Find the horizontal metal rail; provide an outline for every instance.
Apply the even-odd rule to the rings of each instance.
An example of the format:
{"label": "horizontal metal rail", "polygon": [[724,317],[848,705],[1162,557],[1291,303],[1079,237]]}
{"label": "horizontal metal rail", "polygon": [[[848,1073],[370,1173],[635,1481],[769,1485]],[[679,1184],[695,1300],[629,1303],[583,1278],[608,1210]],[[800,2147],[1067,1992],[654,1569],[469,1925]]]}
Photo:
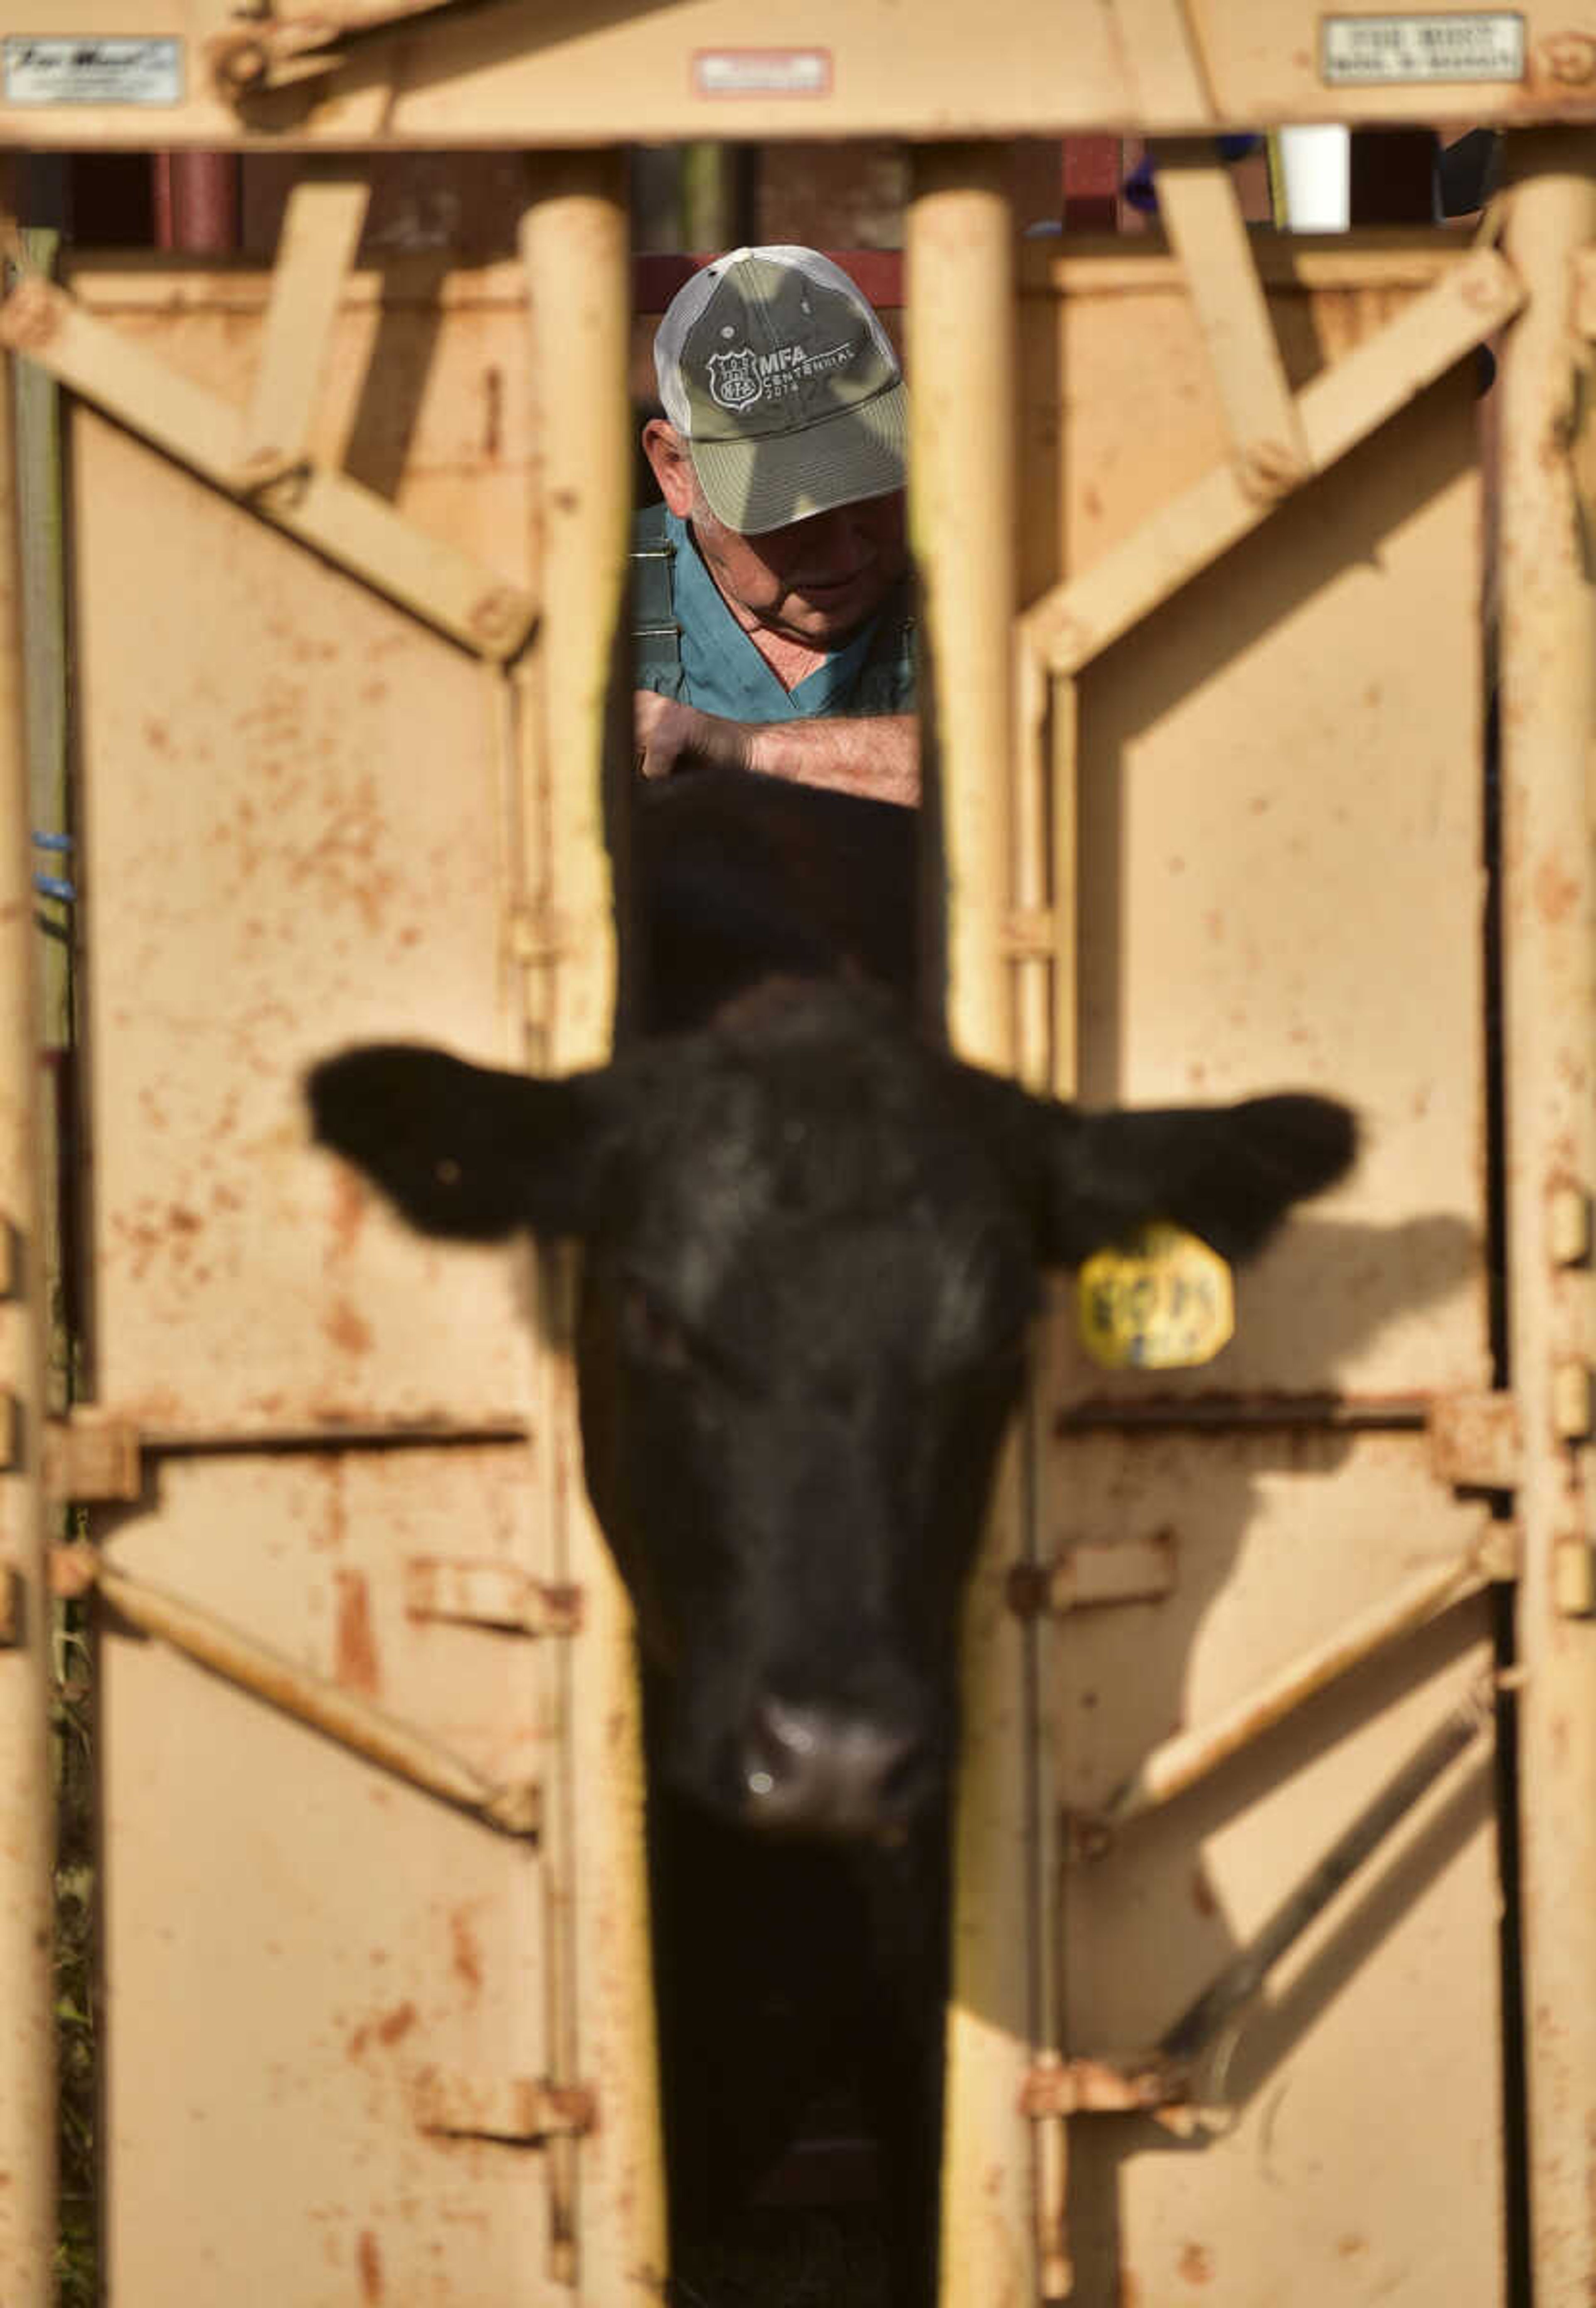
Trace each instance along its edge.
{"label": "horizontal metal rail", "polygon": [[1091,1433],[1121,1431],[1269,1432],[1312,1427],[1343,1433],[1424,1431],[1431,1419],[1432,1398],[1417,1395],[1346,1397],[1336,1395],[1202,1395],[1188,1397],[1094,1399],[1061,1410],[1055,1418],[1054,1432],[1060,1440]]}

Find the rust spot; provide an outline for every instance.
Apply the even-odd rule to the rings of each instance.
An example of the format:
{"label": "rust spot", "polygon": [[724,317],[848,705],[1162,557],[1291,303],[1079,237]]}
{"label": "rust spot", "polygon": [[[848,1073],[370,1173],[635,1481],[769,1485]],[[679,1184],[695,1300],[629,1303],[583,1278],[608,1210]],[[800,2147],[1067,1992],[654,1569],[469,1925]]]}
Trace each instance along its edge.
{"label": "rust spot", "polygon": [[339,1299],[331,1305],[323,1319],[322,1328],[325,1334],[334,1346],[349,1354],[364,1354],[370,1351],[373,1342],[373,1335],[369,1325],[346,1300]]}
{"label": "rust spot", "polygon": [[326,1519],[313,1542],[322,1551],[339,1551],[347,1536],[348,1512],[344,1477],[346,1461],[341,1452],[321,1455],[314,1462],[326,1481]]}
{"label": "rust spot", "polygon": [[417,2023],[417,2013],[413,2002],[407,2002],[381,2019],[376,2027],[378,2040],[386,2046],[390,2046],[403,2039]]}
{"label": "rust spot", "polygon": [[1557,859],[1549,857],[1544,859],[1535,874],[1532,885],[1535,904],[1543,919],[1549,922],[1560,921],[1572,910],[1579,897],[1579,885]]}
{"label": "rust spot", "polygon": [[1184,2246],[1179,2262],[1179,2272],[1184,2281],[1195,2285],[1203,2285],[1212,2280],[1214,2270],[1213,2255],[1210,2249],[1192,2241]]}
{"label": "rust spot", "polygon": [[1347,2234],[1338,2238],[1335,2248],[1338,2255],[1343,2259],[1351,2259],[1366,2252],[1368,2248],[1368,2241],[1357,2234]]}
{"label": "rust spot", "polygon": [[381,2254],[376,2239],[370,2230],[361,2232],[357,2248],[357,2255],[362,2300],[374,2307],[383,2299],[383,2283]]}
{"label": "rust spot", "polygon": [[364,1573],[342,1569],[334,1574],[337,1592],[336,1638],[336,1676],[340,1684],[372,1696],[378,1692],[381,1682],[378,1655],[371,1621],[369,1590]]}
{"label": "rust spot", "polygon": [[502,369],[491,364],[484,372],[485,425],[483,450],[485,460],[495,460],[502,454],[503,444],[504,378]]}
{"label": "rust spot", "polygon": [[1140,2308],[1143,2294],[1139,2279],[1128,2269],[1121,2269],[1118,2273],[1115,2300],[1115,2308]]}
{"label": "rust spot", "polygon": [[474,1996],[480,1992],[484,1976],[481,1948],[472,1925],[468,1909],[460,1908],[451,1911],[450,1919],[452,1945],[452,1969]]}
{"label": "rust spot", "polygon": [[1191,1893],[1193,1904],[1197,1913],[1205,1916],[1211,1916],[1218,1912],[1219,1903],[1206,1876],[1206,1871],[1200,1864],[1194,1869],[1191,1882]]}
{"label": "rust spot", "polygon": [[363,1227],[368,1205],[367,1193],[356,1172],[340,1162],[333,1172],[330,1216],[330,1240],[327,1260],[350,1255]]}

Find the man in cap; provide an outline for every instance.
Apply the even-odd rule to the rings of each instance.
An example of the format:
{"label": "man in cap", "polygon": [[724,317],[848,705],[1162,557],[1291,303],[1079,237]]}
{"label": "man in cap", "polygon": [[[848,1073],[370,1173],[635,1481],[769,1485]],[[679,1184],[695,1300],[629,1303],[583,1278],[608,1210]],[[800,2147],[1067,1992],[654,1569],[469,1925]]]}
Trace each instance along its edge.
{"label": "man in cap", "polygon": [[907,406],[899,366],[879,318],[847,275],[823,255],[802,246],[742,247],[703,268],[674,297],[656,332],[655,356],[664,415],[645,426],[641,443],[665,501],[638,516],[634,548],[635,744],[641,773],[661,778],[691,762],[724,764],[912,805],[919,797],[918,739],[903,491]]}

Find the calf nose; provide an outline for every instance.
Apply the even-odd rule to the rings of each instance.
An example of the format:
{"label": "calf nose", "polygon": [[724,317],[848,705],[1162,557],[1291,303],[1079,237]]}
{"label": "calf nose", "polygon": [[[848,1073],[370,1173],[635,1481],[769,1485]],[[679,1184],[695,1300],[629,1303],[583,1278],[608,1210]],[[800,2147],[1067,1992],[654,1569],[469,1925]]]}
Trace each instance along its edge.
{"label": "calf nose", "polygon": [[754,1828],[846,1837],[876,1834],[906,1819],[930,1785],[927,1744],[916,1732],[874,1719],[766,1697],[755,1706],[742,1755],[743,1818]]}

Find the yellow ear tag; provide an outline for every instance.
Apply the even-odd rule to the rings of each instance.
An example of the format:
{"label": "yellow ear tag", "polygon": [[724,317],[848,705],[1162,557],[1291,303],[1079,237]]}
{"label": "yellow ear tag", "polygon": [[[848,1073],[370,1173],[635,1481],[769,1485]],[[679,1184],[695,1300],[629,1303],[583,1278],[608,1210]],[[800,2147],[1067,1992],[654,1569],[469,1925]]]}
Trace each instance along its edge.
{"label": "yellow ear tag", "polygon": [[1077,1271],[1077,1302],[1080,1335],[1087,1352],[1103,1367],[1161,1370],[1201,1365],[1212,1359],[1231,1337],[1235,1322],[1231,1271],[1224,1260],[1201,1239],[1170,1222],[1154,1219],[1135,1229],[1115,1244],[1093,1254]]}

